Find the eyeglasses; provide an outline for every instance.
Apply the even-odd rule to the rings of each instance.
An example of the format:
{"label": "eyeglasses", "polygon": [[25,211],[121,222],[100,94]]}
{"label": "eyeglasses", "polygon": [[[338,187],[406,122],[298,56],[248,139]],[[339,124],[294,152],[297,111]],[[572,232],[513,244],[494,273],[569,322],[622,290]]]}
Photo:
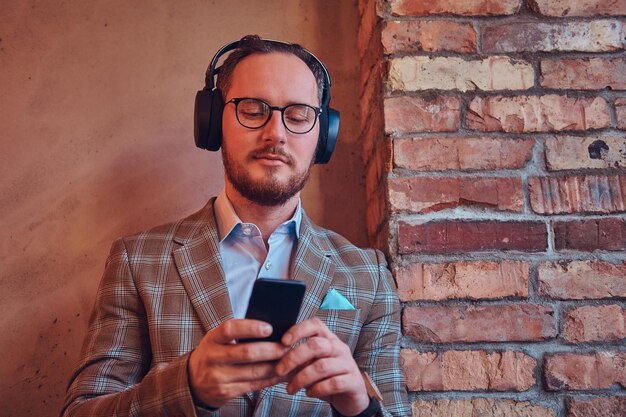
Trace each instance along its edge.
{"label": "eyeglasses", "polygon": [[263,100],[254,98],[233,98],[224,104],[234,103],[238,122],[243,126],[250,129],[257,129],[266,125],[270,119],[275,109],[281,112],[282,121],[287,130],[295,134],[305,134],[312,130],[315,125],[318,116],[321,112],[320,108],[304,104],[291,104],[281,108],[281,107],[272,106]]}

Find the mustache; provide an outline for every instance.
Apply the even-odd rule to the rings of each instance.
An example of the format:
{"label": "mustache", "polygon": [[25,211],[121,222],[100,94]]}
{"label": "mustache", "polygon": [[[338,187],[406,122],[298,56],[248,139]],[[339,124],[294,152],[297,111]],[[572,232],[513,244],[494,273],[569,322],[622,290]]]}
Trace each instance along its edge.
{"label": "mustache", "polygon": [[262,148],[252,151],[248,156],[249,159],[255,159],[264,157],[268,155],[279,156],[286,163],[290,165],[294,165],[294,160],[292,156],[286,152],[280,147],[273,145],[269,145]]}

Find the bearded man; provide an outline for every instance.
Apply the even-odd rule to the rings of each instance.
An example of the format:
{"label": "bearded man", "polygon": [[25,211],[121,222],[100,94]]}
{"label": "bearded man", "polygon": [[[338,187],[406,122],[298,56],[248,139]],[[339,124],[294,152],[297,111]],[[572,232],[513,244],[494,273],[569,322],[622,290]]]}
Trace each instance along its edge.
{"label": "bearded man", "polygon": [[[381,251],[359,249],[337,234],[313,224],[301,206],[300,194],[314,162],[326,162],[334,145],[331,119],[339,114],[329,108],[330,80],[322,63],[300,46],[248,36],[228,47],[232,50],[218,71],[211,66],[208,79],[217,74],[217,89],[209,89],[210,112],[221,126],[211,128],[224,162],[224,189],[200,211],[180,221],[115,241],[100,286],[79,365],[71,380],[62,414],[66,416],[354,416],[410,416],[402,372],[399,365],[399,304],[393,282]],[[256,341],[238,344],[239,339],[264,338],[273,331],[268,323],[244,318],[254,281],[265,277],[301,280],[307,287],[298,322],[285,333],[280,342]],[[196,118],[203,119],[205,111],[201,105]]]}

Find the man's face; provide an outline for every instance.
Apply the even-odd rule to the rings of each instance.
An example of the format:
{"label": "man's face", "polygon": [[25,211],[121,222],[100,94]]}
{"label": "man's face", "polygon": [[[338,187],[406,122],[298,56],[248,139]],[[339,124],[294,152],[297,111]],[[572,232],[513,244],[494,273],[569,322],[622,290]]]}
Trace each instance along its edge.
{"label": "man's face", "polygon": [[[235,103],[225,104],[222,122],[222,153],[226,176],[226,184],[247,199],[258,204],[269,206],[281,205],[300,192],[305,183],[312,165],[319,133],[319,119],[310,132],[303,134],[294,134],[285,128],[279,111],[274,111],[266,125],[257,129],[250,129],[243,126],[237,121]],[[230,88],[226,93],[225,103],[234,98],[258,98],[273,106],[282,107],[292,104],[307,104],[315,107],[319,106],[318,88],[314,75],[303,61],[294,55],[282,53],[252,54],[239,62],[232,73]]]}

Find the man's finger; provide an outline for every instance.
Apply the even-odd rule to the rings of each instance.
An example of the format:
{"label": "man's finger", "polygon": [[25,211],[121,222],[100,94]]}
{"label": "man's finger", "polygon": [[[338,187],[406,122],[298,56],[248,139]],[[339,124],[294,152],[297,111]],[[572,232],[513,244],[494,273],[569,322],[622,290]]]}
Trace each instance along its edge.
{"label": "man's finger", "polygon": [[196,354],[197,358],[203,366],[217,367],[230,366],[240,364],[248,364],[275,361],[279,360],[291,349],[279,343],[271,342],[250,342],[252,343],[222,345],[214,344],[212,345],[208,344],[196,349]]}
{"label": "man's finger", "polygon": [[294,348],[285,355],[280,361],[276,368],[278,375],[285,375],[317,358],[322,358],[331,356],[335,350],[332,341],[326,338],[320,337],[314,337],[309,339],[304,343]]}
{"label": "man's finger", "polygon": [[286,345],[291,345],[296,343],[302,339],[316,336],[327,337],[336,337],[319,318],[312,318],[296,324],[289,329],[282,338],[281,342]]}
{"label": "man's finger", "polygon": [[264,388],[272,386],[285,381],[283,377],[274,377],[270,378],[258,379],[253,381],[239,382],[229,384],[232,392],[236,392],[238,396],[239,395],[252,391],[258,391]]}
{"label": "man's finger", "polygon": [[349,374],[340,374],[320,381],[306,388],[307,396],[318,398],[323,398],[350,391],[353,391],[357,389],[357,385],[363,382]]}
{"label": "man's finger", "polygon": [[224,322],[210,332],[210,337],[215,343],[222,344],[229,344],[239,339],[246,338],[262,338],[271,335],[272,331],[272,326],[268,323],[259,320],[243,319],[232,319]]}
{"label": "man's finger", "polygon": [[247,364],[260,362],[277,361],[283,358],[290,348],[275,342],[252,342],[248,343],[243,343],[234,345],[227,350],[224,360],[236,364]]}
{"label": "man's finger", "polygon": [[352,370],[350,364],[346,361],[336,357],[332,358],[324,358],[316,360],[302,369],[294,375],[287,387],[287,391],[292,394],[303,388],[310,387],[324,380],[344,374],[348,374]]}
{"label": "man's finger", "polygon": [[278,377],[275,371],[275,362],[259,362],[259,363],[240,365],[235,365],[224,367],[221,371],[221,383],[235,383],[246,382],[248,383],[257,381],[270,379]]}

